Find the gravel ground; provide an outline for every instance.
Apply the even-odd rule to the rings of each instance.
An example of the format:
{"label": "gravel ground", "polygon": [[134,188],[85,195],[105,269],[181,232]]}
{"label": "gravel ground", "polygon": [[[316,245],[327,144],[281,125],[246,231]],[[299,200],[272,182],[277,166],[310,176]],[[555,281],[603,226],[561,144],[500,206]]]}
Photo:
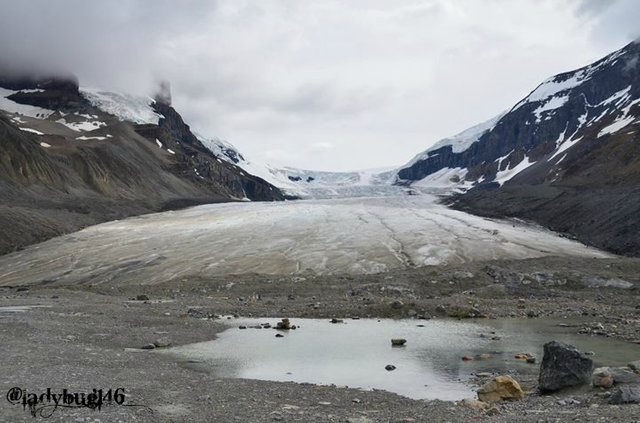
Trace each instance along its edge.
{"label": "gravel ground", "polygon": [[[318,421],[323,422],[414,422],[508,421],[527,422],[582,421],[640,421],[640,405],[608,405],[607,391],[590,389],[544,396],[536,393],[536,372],[513,371],[528,393],[523,401],[499,403],[488,412],[473,410],[453,402],[413,400],[383,391],[368,392],[333,386],[231,379],[222,379],[195,364],[139,348],[163,336],[177,345],[213,339],[225,326],[220,318],[202,319],[209,315],[230,315],[272,317],[400,317],[423,318],[511,317],[529,319],[547,316],[588,318],[599,325],[574,328],[588,336],[612,337],[640,344],[640,259],[582,259],[548,258],[526,260],[483,262],[451,267],[427,267],[374,275],[337,277],[245,275],[203,280],[191,278],[169,285],[98,285],[68,286],[48,285],[0,288],[0,307],[38,304],[44,306],[23,311],[0,311],[0,353],[5,359],[2,365],[0,416],[2,422],[34,421],[28,409],[10,404],[4,394],[13,386],[40,393],[50,388],[56,393],[66,388],[71,392],[88,392],[94,388],[126,388],[126,406],[105,404],[99,411],[86,408],[59,408],[45,421],[78,422],[204,422]],[[50,412],[52,408],[39,410],[38,419]],[[139,295],[146,295],[150,300],[133,300]]]}

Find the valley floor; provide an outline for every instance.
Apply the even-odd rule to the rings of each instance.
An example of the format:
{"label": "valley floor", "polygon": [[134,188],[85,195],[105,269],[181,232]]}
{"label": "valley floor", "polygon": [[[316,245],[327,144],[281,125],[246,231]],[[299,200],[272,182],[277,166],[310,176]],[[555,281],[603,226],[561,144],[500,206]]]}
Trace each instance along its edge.
{"label": "valley floor", "polygon": [[[105,406],[100,410],[62,408],[45,421],[108,422],[199,422],[310,421],[327,422],[437,422],[488,421],[496,422],[601,421],[639,421],[640,405],[609,405],[604,391],[588,390],[540,397],[536,392],[537,365],[514,370],[514,376],[529,393],[522,401],[499,403],[490,416],[451,402],[412,400],[382,391],[367,392],[331,386],[219,378],[196,363],[186,362],[139,348],[163,336],[176,345],[214,339],[227,320],[202,318],[211,315],[237,314],[242,316],[339,318],[360,317],[398,317],[463,318],[478,314],[487,317],[511,316],[517,319],[534,319],[545,316],[579,317],[589,322],[586,336],[607,336],[640,343],[639,259],[606,259],[550,257],[432,266],[368,275],[244,275],[195,278],[149,285],[112,283],[75,285],[55,282],[30,286],[27,290],[17,286],[0,288],[0,307],[27,305],[42,306],[21,311],[0,308],[0,352],[4,358],[2,366],[0,422],[35,421],[20,405],[10,405],[3,396],[14,385],[35,392],[68,389],[73,392],[125,387],[128,403],[150,407]],[[139,295],[149,296],[149,300],[131,300]]]}

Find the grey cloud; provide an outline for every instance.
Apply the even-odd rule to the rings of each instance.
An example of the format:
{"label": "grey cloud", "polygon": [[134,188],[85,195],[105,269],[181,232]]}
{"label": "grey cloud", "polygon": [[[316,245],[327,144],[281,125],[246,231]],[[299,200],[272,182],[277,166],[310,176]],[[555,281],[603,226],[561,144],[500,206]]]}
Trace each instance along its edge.
{"label": "grey cloud", "polygon": [[636,0],[581,0],[578,10],[580,14],[585,15],[593,27],[591,37],[597,43],[607,45],[611,43],[625,43],[640,37],[640,28],[637,23],[640,22],[640,3]]}
{"label": "grey cloud", "polygon": [[[640,6],[636,0],[571,0],[566,2],[529,0],[472,0],[463,3],[446,0],[114,0],[4,0],[0,20],[0,66],[51,72],[74,72],[83,85],[150,95],[161,80],[171,81],[173,104],[191,125],[208,135],[218,135],[237,145],[248,157],[289,160],[285,165],[333,169],[361,168],[400,164],[443,137],[449,136],[509,107],[549,75],[587,64],[636,37]],[[319,147],[333,145],[333,150]]]}

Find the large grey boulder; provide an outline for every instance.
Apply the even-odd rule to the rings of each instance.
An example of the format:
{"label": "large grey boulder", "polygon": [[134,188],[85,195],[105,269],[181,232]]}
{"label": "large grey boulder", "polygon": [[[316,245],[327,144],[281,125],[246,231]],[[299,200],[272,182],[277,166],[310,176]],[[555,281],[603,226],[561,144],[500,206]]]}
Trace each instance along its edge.
{"label": "large grey boulder", "polygon": [[552,341],[544,345],[544,353],[540,368],[539,381],[539,388],[541,392],[545,393],[557,391],[564,388],[574,386],[590,383],[593,370],[593,361],[574,347],[565,343],[557,341]]}

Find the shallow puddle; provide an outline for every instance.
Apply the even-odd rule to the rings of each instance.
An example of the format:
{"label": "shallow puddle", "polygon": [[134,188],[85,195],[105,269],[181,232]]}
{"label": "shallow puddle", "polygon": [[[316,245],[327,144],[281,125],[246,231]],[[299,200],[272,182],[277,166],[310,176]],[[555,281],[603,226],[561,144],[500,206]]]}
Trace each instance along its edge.
{"label": "shallow puddle", "polygon": [[[474,397],[475,391],[468,381],[474,373],[485,371],[505,372],[518,366],[527,366],[537,371],[538,364],[530,364],[513,358],[516,353],[531,353],[541,360],[543,343],[556,339],[570,343],[582,350],[594,353],[593,358],[597,364],[623,365],[640,357],[640,346],[633,344],[600,337],[590,337],[575,334],[576,328],[558,327],[561,321],[504,319],[469,321],[434,320],[429,321],[377,319],[347,320],[343,323],[333,324],[327,319],[291,319],[291,323],[300,326],[298,330],[282,331],[270,329],[258,329],[251,327],[269,322],[274,326],[278,319],[234,319],[232,328],[220,333],[217,340],[178,347],[165,350],[184,359],[200,361],[220,377],[245,378],[276,381],[290,381],[342,385],[365,389],[382,389],[412,398],[452,400]],[[407,344],[401,347],[392,347],[391,338],[406,338]],[[461,357],[467,355],[477,357],[472,361],[462,361]],[[491,358],[482,360],[478,359],[480,354],[490,354]],[[384,369],[389,363],[397,368],[391,372]],[[492,340],[491,336],[499,336],[500,340]],[[240,325],[247,326],[245,330],[238,329]],[[275,337],[277,332],[285,337]]]}

